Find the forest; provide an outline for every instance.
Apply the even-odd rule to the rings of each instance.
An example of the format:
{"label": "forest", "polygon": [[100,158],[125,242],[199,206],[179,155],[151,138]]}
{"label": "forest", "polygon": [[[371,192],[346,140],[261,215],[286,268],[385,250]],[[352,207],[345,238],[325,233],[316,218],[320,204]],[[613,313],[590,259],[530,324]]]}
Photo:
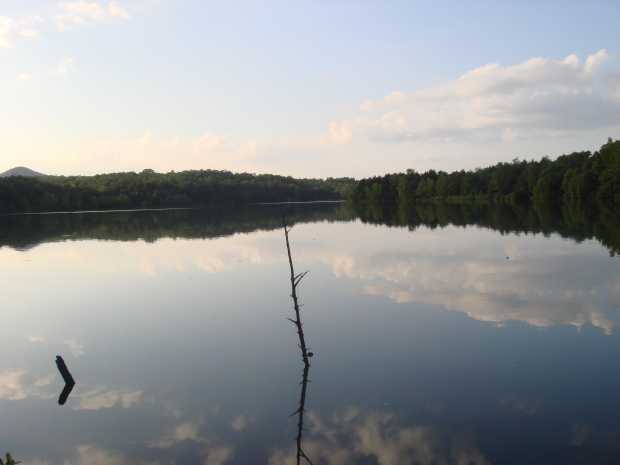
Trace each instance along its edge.
{"label": "forest", "polygon": [[304,179],[264,174],[258,175],[245,173],[235,174],[227,171],[203,170],[163,173],[158,173],[152,170],[145,170],[139,173],[130,172],[88,176],[47,176],[29,177],[17,176],[0,178],[0,213],[126,209],[243,205],[251,203],[290,201],[335,200],[342,199],[355,181],[348,178]]}
{"label": "forest", "polygon": [[433,202],[448,202],[503,203],[513,205],[533,204],[555,207],[588,208],[592,206],[614,210],[620,203],[620,141],[609,140],[596,152],[576,152],[560,156],[554,160],[545,157],[537,161],[515,160],[509,163],[501,162],[489,167],[468,171],[449,172],[430,170],[420,174],[414,170],[356,181],[352,178],[304,179],[265,174],[258,175],[247,173],[236,174],[226,171],[206,170],[160,173],[150,170],[89,176],[43,176],[31,177],[17,176],[0,178],[0,213],[190,207],[247,205],[252,203],[349,199],[357,207],[397,206]]}
{"label": "forest", "polygon": [[406,173],[391,174],[360,180],[351,194],[351,199],[355,205],[391,205],[421,203],[435,200],[456,202],[467,201],[508,203],[514,205],[534,204],[558,207],[564,205],[576,206],[597,205],[612,209],[620,204],[620,141],[609,140],[596,152],[576,152],[560,156],[555,160],[545,157],[538,161],[528,161],[516,159],[509,163],[501,162],[489,167],[468,171],[445,172],[432,170],[421,173],[409,169]]}

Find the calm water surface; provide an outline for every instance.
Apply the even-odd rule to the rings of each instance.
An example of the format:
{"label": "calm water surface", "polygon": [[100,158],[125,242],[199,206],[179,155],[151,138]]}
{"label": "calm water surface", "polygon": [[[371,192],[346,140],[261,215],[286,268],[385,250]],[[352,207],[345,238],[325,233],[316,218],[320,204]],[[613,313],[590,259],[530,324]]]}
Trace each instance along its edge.
{"label": "calm water surface", "polygon": [[[299,288],[307,342],[313,352],[302,447],[314,464],[437,464],[620,464],[620,268],[618,259],[594,238],[580,242],[557,235],[501,233],[491,228],[423,225],[411,228],[365,223],[334,206],[289,211],[294,261],[298,271],[311,270]],[[151,212],[7,218],[0,227],[0,272],[2,347],[0,355],[0,453],[9,452],[26,464],[99,465],[142,464],[296,464],[297,416],[302,368],[296,332],[286,317],[293,317],[284,236],[276,206],[236,212]],[[78,382],[64,407],[56,402],[64,384],[53,361],[61,354]]]}

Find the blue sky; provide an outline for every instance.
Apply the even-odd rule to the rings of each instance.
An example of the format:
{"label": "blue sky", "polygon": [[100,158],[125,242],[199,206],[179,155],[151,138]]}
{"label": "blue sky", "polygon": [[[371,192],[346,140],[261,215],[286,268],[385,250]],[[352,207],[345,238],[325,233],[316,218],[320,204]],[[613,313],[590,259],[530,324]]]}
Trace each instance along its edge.
{"label": "blue sky", "polygon": [[620,2],[381,2],[359,1],[269,2],[227,2],[156,0],[84,0],[78,1],[4,0],[0,10],[0,99],[3,103],[0,124],[0,170],[21,164],[49,173],[85,174],[151,168],[161,171],[206,168],[312,176],[364,176],[413,168],[449,170],[474,167],[516,157],[529,158],[597,147],[609,136],[620,137],[620,79],[618,60]]}

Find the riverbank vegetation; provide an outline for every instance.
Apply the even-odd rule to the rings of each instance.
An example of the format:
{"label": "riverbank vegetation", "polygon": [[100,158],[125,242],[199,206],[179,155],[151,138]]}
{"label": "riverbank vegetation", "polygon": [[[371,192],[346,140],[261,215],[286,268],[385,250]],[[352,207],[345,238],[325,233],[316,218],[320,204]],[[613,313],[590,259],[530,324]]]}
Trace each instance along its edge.
{"label": "riverbank vegetation", "polygon": [[486,203],[495,202],[523,205],[534,203],[547,206],[568,206],[577,207],[595,204],[610,209],[615,209],[620,203],[620,141],[609,140],[596,152],[576,152],[561,156],[554,160],[545,157],[537,161],[528,161],[516,159],[509,163],[499,163],[495,165],[470,171],[461,170],[450,173],[432,170],[422,173],[410,170],[405,173],[391,174],[360,180],[352,192],[351,199],[356,205],[389,205],[408,204],[433,201],[472,202]]}
{"label": "riverbank vegetation", "polygon": [[130,172],[88,176],[46,176],[32,177],[14,176],[0,179],[0,213],[124,209],[180,207],[201,207],[217,205],[238,205],[265,202],[330,200],[338,200],[343,198],[355,182],[351,178],[303,179],[265,174],[259,175],[246,173],[236,174],[226,171],[207,170],[160,173],[148,169],[138,173]]}
{"label": "riverbank vegetation", "polygon": [[615,211],[620,203],[620,141],[609,140],[596,152],[576,152],[553,159],[546,157],[536,161],[514,160],[475,170],[448,172],[431,170],[419,174],[414,170],[356,181],[350,178],[304,179],[264,174],[260,175],[209,170],[157,173],[152,170],[91,176],[42,176],[32,177],[16,176],[0,178],[0,213],[185,207],[234,206],[265,202],[336,200],[347,198],[358,207],[372,208],[433,202],[472,203],[504,203],[512,205],[526,205],[530,204],[577,209],[596,207]]}

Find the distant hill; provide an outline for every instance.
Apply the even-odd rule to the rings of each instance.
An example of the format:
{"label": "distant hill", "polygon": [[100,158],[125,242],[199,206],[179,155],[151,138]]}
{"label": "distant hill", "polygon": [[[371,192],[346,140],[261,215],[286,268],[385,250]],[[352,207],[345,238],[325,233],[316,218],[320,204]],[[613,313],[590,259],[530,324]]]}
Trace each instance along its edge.
{"label": "distant hill", "polygon": [[11,177],[15,176],[32,177],[36,177],[45,176],[44,174],[37,172],[26,167],[15,167],[4,172],[0,173],[0,177]]}

